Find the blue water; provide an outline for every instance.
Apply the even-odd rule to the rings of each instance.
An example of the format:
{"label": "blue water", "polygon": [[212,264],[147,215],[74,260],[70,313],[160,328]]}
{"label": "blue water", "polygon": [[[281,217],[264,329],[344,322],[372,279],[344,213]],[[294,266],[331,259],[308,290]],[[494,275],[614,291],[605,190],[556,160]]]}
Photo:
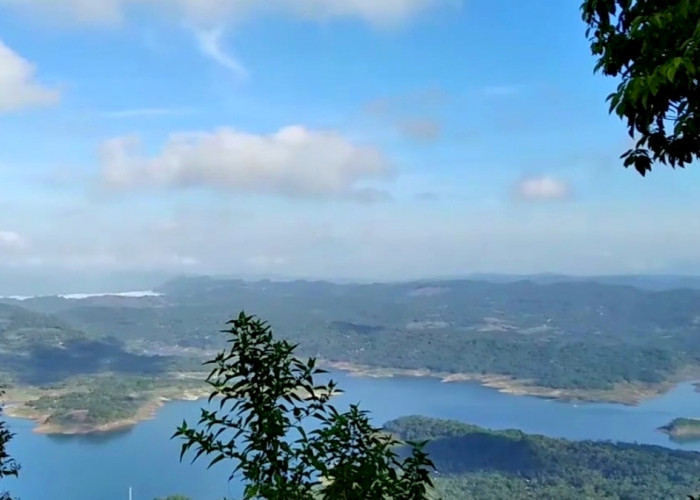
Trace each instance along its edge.
{"label": "blue water", "polygon": [[[10,419],[11,428],[17,435],[9,450],[23,465],[20,479],[3,480],[3,488],[8,488],[23,500],[126,500],[129,486],[133,486],[134,500],[152,500],[157,496],[182,493],[196,500],[216,500],[227,496],[235,498],[240,489],[227,483],[228,471],[221,463],[208,471],[202,465],[179,462],[179,444],[169,439],[177,425],[184,419],[196,424],[201,404],[194,402],[172,402],[161,409],[153,420],[143,422],[128,431],[100,436],[58,437],[32,433],[33,423],[24,420]],[[360,402],[363,408],[371,410],[377,424],[401,416],[414,414],[455,419],[495,429],[517,428],[526,432],[573,439],[597,439],[657,444],[677,448],[700,450],[700,444],[677,445],[655,429],[675,418],[700,416],[700,397],[691,384],[682,384],[667,394],[634,407],[611,404],[573,404],[523,396],[511,396],[470,383],[442,383],[435,379],[403,378],[372,379],[336,374],[335,378],[346,392],[342,399],[345,403]]]}

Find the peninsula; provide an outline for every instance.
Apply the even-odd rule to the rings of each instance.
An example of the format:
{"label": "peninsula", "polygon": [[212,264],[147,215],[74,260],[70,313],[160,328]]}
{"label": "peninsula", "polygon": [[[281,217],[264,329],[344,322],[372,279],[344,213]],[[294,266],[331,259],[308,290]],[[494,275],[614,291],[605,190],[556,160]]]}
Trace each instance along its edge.
{"label": "peninsula", "polygon": [[152,418],[157,410],[168,400],[196,400],[207,396],[210,390],[203,381],[207,374],[172,374],[171,376],[155,378],[103,375],[92,377],[78,377],[69,379],[53,387],[14,387],[7,390],[7,404],[5,411],[8,416],[33,420],[38,424],[33,431],[38,433],[67,435],[111,432],[131,427],[141,421]]}

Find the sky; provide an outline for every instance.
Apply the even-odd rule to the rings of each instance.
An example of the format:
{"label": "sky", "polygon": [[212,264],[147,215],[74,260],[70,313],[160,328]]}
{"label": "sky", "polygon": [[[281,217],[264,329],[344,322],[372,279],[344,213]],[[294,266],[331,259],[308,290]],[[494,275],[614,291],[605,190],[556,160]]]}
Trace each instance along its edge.
{"label": "sky", "polygon": [[540,0],[69,0],[0,0],[0,292],[7,293],[50,282],[76,287],[84,276],[195,274],[377,280],[397,280],[476,273],[559,273],[572,274],[695,273],[700,271],[697,169],[675,171],[660,166],[645,178],[622,167],[619,155],[631,144],[623,124],[609,115],[605,99],[616,83],[595,73],[577,0],[547,2]]}

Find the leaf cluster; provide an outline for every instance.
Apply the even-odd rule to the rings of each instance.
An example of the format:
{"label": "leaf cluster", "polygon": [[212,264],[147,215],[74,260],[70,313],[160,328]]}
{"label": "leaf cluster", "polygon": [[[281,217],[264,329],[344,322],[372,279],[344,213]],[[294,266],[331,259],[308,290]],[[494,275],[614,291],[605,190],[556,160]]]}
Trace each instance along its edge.
{"label": "leaf cluster", "polygon": [[208,409],[203,408],[196,429],[183,422],[173,436],[182,439],[181,460],[188,451],[194,452],[193,462],[203,456],[209,456],[209,467],[221,461],[231,461],[234,465],[230,478],[241,477],[244,484],[244,499],[295,500],[318,499],[357,499],[418,500],[427,498],[432,486],[430,475],[433,465],[423,450],[424,443],[411,443],[411,453],[402,460],[396,450],[401,442],[371,425],[367,412],[352,404],[347,411],[338,411],[329,400],[340,391],[333,380],[321,384],[316,379],[327,372],[317,367],[315,358],[302,361],[294,356],[296,345],[274,338],[271,328],[264,322],[243,312],[228,324],[229,346],[208,363],[213,366],[207,381],[212,388]]}
{"label": "leaf cluster", "polygon": [[642,176],[651,170],[653,163],[658,162],[675,167],[683,167],[700,157],[700,5],[697,0],[585,0],[581,7],[592,52],[598,59],[595,69],[608,76],[617,77],[620,81],[616,91],[609,95],[610,109],[626,122],[630,137],[637,138],[635,146],[622,155],[625,167],[633,166]]}
{"label": "leaf cluster", "polygon": [[[19,466],[10,456],[6,449],[7,445],[14,435],[8,429],[4,421],[0,419],[0,479],[9,476],[17,476],[19,471]],[[0,492],[0,500],[11,500],[8,492]],[[0,418],[2,415],[2,408],[0,405]],[[0,389],[0,397],[4,394]]]}

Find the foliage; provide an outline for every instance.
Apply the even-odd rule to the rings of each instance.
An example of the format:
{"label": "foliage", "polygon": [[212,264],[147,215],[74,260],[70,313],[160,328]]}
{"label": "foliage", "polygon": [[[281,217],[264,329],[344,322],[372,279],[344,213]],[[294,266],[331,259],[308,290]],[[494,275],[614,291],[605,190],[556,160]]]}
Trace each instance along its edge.
{"label": "foliage", "polygon": [[582,5],[583,17],[588,26],[587,35],[590,40],[593,54],[599,57],[596,68],[609,76],[618,77],[620,81],[616,91],[609,96],[610,109],[626,122],[631,137],[639,136],[635,146],[622,156],[626,167],[632,166],[644,176],[654,162],[683,167],[700,157],[700,3],[696,0],[585,0]]}
{"label": "foliage", "polygon": [[[6,448],[9,441],[13,438],[13,434],[8,430],[5,422],[1,419],[2,415],[2,408],[0,405],[0,479],[9,476],[18,476],[19,467],[17,463],[11,458]],[[9,493],[0,491],[0,500],[10,500]],[[2,397],[4,393],[0,389],[0,397]]]}
{"label": "foliage", "polygon": [[194,460],[203,455],[211,456],[210,466],[225,459],[234,463],[231,477],[241,474],[245,487],[244,497],[280,500],[311,499],[387,499],[416,500],[426,498],[432,484],[429,474],[432,464],[422,449],[423,443],[411,443],[409,456],[401,461],[396,452],[397,440],[372,426],[367,413],[354,404],[348,411],[340,412],[329,401],[338,390],[333,380],[321,385],[316,379],[326,372],[316,367],[315,358],[303,361],[294,357],[295,346],[284,340],[276,340],[269,326],[260,320],[242,313],[229,323],[230,348],[219,353],[209,364],[214,366],[207,381],[213,389],[209,400],[218,399],[218,410],[202,409],[199,431],[184,422],[173,436],[183,439],[181,459],[190,449],[196,449]]}
{"label": "foliage", "polygon": [[505,498],[523,498],[561,500],[577,500],[581,498],[643,500],[656,500],[662,498],[684,498],[697,486],[697,472],[700,467],[700,453],[674,450],[659,446],[587,441],[578,442],[527,434],[516,430],[492,431],[455,421],[416,417],[406,417],[386,423],[384,428],[404,439],[431,440],[426,449],[436,465],[436,485],[445,500],[497,500]]}

